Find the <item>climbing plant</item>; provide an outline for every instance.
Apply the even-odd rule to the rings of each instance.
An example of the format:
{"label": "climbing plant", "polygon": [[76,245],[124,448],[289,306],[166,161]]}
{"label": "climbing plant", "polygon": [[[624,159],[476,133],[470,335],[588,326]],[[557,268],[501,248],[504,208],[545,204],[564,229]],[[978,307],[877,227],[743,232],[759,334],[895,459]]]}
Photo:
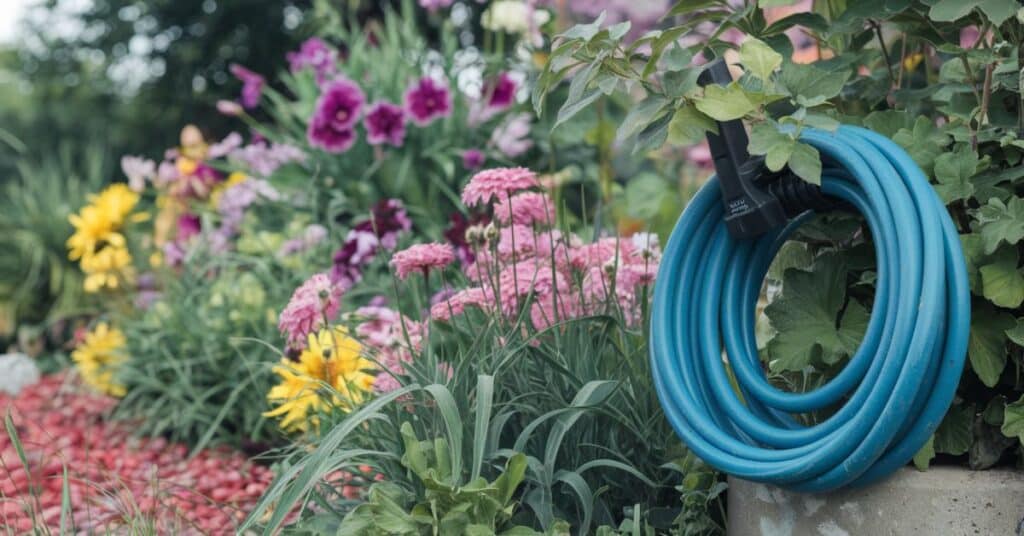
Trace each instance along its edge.
{"label": "climbing plant", "polygon": [[[970,280],[973,316],[966,369],[955,401],[938,430],[914,461],[922,470],[937,458],[981,469],[1000,464],[1024,465],[1024,273],[1020,267],[1024,241],[1024,108],[1021,91],[1024,74],[1019,59],[1024,51],[1024,8],[1014,0],[814,0],[811,11],[780,16],[779,8],[796,2],[784,0],[749,1],[737,9],[724,0],[681,0],[665,16],[661,28],[627,42],[628,22],[602,29],[600,21],[567,30],[556,42],[546,69],[539,76],[533,102],[539,111],[550,106],[561,123],[589,104],[621,91],[645,95],[617,129],[617,140],[640,151],[697,143],[720,121],[741,119],[750,126],[749,153],[763,156],[769,170],[788,169],[808,182],[820,183],[822,164],[817,150],[799,140],[805,128],[835,130],[841,123],[865,126],[900,143],[927,174],[959,229]],[[858,346],[873,302],[876,271],[870,233],[861,216],[838,212],[817,215],[784,246],[767,278],[768,303],[759,317],[759,349],[772,381],[794,390],[810,390],[837,374]],[[704,62],[722,56],[732,65],[736,81],[726,86],[700,87],[696,81]],[[555,86],[570,78],[567,100],[546,106],[547,96]]]}

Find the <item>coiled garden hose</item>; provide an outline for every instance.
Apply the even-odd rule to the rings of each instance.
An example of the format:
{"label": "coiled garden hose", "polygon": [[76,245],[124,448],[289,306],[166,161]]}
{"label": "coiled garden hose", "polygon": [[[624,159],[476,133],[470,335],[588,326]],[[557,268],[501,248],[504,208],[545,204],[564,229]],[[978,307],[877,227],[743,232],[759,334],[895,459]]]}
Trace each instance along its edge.
{"label": "coiled garden hose", "polygon": [[[956,228],[922,171],[901,147],[877,133],[845,125],[833,133],[806,128],[800,139],[819,150],[824,166],[821,192],[849,203],[864,215],[871,232],[877,259],[877,285],[870,319],[860,347],[837,377],[814,391],[793,394],[770,385],[762,370],[755,342],[755,309],[763,279],[776,252],[809,212],[753,240],[734,239],[725,226],[718,180],[712,177],[686,208],[665,247],[654,294],[651,330],[651,356],[654,380],[664,411],[679,436],[703,461],[728,474],[797,491],[817,492],[872,483],[907,464],[934,432],[951,404],[964,365],[970,321],[970,299],[965,262]],[[843,406],[817,425],[803,427],[792,415],[827,409],[839,403]]]}

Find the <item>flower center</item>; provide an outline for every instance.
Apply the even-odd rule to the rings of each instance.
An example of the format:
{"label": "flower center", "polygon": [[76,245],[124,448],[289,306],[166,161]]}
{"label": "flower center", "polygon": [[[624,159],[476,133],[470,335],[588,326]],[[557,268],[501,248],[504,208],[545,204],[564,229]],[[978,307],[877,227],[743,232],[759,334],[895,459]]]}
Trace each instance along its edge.
{"label": "flower center", "polygon": [[335,116],[337,120],[343,122],[347,120],[349,116],[348,110],[342,109],[337,112]]}

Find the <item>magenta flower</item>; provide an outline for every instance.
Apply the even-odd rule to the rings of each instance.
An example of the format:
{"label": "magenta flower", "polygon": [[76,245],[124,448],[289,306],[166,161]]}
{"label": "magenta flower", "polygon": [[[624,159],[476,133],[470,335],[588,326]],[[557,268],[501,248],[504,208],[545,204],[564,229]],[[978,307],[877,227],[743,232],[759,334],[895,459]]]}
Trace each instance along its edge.
{"label": "magenta flower", "polygon": [[466,149],[462,154],[462,159],[463,167],[468,170],[477,170],[485,164],[486,157],[484,153],[478,149]]}
{"label": "magenta flower", "polygon": [[450,116],[452,108],[451,95],[446,84],[434,80],[428,77],[423,77],[407,89],[404,101],[406,110],[414,123],[422,127],[427,125],[437,118]]}
{"label": "magenta flower", "polygon": [[359,120],[365,100],[365,95],[357,83],[345,78],[340,78],[326,85],[322,94],[316,104],[316,109],[308,127],[307,134],[310,144],[333,153],[342,153],[351,148],[355,141],[354,125]]}
{"label": "magenta flower", "polygon": [[175,236],[175,240],[182,243],[199,234],[201,230],[201,221],[198,215],[188,213],[180,215],[177,221],[177,231]]}
{"label": "magenta flower", "polygon": [[286,335],[289,345],[298,346],[305,342],[309,334],[315,332],[323,327],[337,315],[340,305],[342,289],[333,283],[325,272],[314,275],[295,290],[289,302],[280,314],[278,327],[281,332]]}
{"label": "magenta flower", "polygon": [[308,68],[313,68],[318,84],[322,84],[335,72],[337,53],[321,39],[317,37],[311,37],[302,43],[298,51],[287,53],[286,57],[289,63],[290,72],[296,73]]}
{"label": "magenta flower", "polygon": [[405,280],[411,273],[418,272],[426,273],[433,268],[442,268],[454,262],[454,251],[450,244],[428,243],[414,245],[404,250],[395,253],[392,258],[390,264],[395,268],[397,277]]}
{"label": "magenta flower", "polygon": [[241,103],[244,108],[249,109],[255,108],[259,102],[265,81],[264,77],[248,69],[241,65],[232,63],[229,67],[230,72],[243,83],[241,94]]}
{"label": "magenta flower", "polygon": [[384,101],[379,101],[371,106],[364,119],[364,124],[367,130],[367,142],[372,145],[378,145],[386,143],[396,147],[402,147],[406,131],[406,120],[404,110],[397,105]]}
{"label": "magenta flower", "polygon": [[336,283],[347,288],[361,279],[363,267],[373,259],[380,248],[393,249],[397,244],[399,234],[411,228],[411,222],[401,202],[395,199],[385,199],[377,203],[371,210],[371,218],[355,225],[349,233],[343,246],[334,255],[331,277]]}
{"label": "magenta flower", "polygon": [[462,194],[462,200],[468,207],[488,202],[502,195],[539,186],[536,176],[531,170],[521,167],[514,168],[498,168],[486,170],[477,173],[464,188]]}
{"label": "magenta flower", "polygon": [[419,0],[419,6],[432,12],[433,12],[443,8],[446,8],[452,5],[453,0]]}
{"label": "magenta flower", "polygon": [[496,109],[506,109],[514,103],[517,86],[516,82],[505,72],[501,72],[497,78],[489,82],[485,88],[484,95],[488,97],[488,107]]}

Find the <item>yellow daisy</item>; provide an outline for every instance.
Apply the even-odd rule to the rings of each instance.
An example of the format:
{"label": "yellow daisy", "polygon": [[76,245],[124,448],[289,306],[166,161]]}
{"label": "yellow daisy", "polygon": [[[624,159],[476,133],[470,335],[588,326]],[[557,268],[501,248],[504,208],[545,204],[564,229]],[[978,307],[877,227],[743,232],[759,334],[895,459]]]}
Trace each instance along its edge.
{"label": "yellow daisy", "polygon": [[131,263],[132,259],[126,248],[122,246],[107,245],[97,252],[93,253],[82,258],[80,265],[86,275],[84,286],[86,292],[97,292],[104,288],[117,289],[120,285],[121,280],[131,277]]}
{"label": "yellow daisy", "polygon": [[113,377],[118,365],[125,360],[124,348],[126,340],[122,332],[101,322],[90,332],[86,335],[84,341],[72,352],[71,357],[85,383],[98,391],[112,396],[121,397],[126,393],[125,387],[115,382]]}
{"label": "yellow daisy", "polygon": [[[374,369],[374,364],[362,356],[362,347],[342,327],[331,330],[325,329],[308,337],[308,346],[301,354],[297,363],[284,358],[272,371],[280,377],[280,382],[268,392],[268,401],[278,407],[263,414],[268,417],[283,417],[279,425],[286,430],[307,430],[309,424],[318,425],[317,414],[336,408],[349,411],[364,400],[365,396],[372,388],[374,376],[366,371]],[[331,386],[334,392],[327,392],[323,384]]]}

